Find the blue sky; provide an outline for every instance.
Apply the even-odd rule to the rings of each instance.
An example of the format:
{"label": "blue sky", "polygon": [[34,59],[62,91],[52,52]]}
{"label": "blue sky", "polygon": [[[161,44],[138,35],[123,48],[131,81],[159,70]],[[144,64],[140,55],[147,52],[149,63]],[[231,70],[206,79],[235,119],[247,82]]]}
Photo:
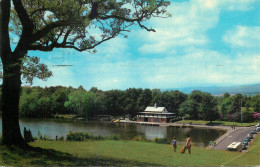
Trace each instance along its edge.
{"label": "blue sky", "polygon": [[[260,0],[189,0],[191,1],[174,0],[168,10],[172,15],[172,17],[165,19],[154,18],[144,24],[156,28],[156,33],[146,31],[137,27],[133,27],[131,32],[127,34],[129,38],[118,37],[107,42],[95,48],[98,52],[95,55],[88,52],[77,52],[73,50],[56,49],[52,52],[28,52],[32,56],[39,56],[42,62],[47,64],[52,71],[54,76],[45,81],[35,80],[33,86],[53,86],[60,85],[77,87],[81,85],[86,89],[93,87],[97,87],[102,90],[136,88],[159,88],[163,89],[172,88],[206,86],[228,86],[260,83]],[[56,65],[73,65],[68,67],[53,66]]]}

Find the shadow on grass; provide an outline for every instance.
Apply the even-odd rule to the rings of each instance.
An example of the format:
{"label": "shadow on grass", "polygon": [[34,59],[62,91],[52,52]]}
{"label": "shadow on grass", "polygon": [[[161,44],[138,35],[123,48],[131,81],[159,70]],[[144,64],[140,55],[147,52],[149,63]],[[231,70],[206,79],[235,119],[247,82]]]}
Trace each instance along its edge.
{"label": "shadow on grass", "polygon": [[4,165],[19,166],[26,166],[30,165],[35,166],[71,166],[160,166],[159,164],[147,163],[136,161],[132,161],[121,159],[106,157],[97,157],[94,155],[86,155],[86,158],[77,157],[77,156],[67,153],[51,149],[44,149],[37,147],[32,147],[26,150],[23,150],[16,147],[5,147],[2,145],[0,145],[0,155],[2,159]]}
{"label": "shadow on grass", "polygon": [[210,122],[212,123],[208,122],[205,124],[209,126],[214,126],[223,125],[223,123],[221,122]]}

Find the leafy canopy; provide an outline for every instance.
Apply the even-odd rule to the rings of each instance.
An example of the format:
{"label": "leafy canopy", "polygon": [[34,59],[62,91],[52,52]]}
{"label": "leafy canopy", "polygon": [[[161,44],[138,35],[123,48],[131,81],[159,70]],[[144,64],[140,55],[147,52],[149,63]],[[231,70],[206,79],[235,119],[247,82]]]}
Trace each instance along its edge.
{"label": "leafy canopy", "polygon": [[[154,29],[146,27],[143,23],[153,17],[168,17],[171,15],[166,11],[166,7],[171,3],[169,1],[161,0],[105,0],[51,0],[20,0],[13,0],[14,6],[11,11],[11,22],[9,29],[13,33],[21,37],[27,33],[27,36],[28,43],[22,45],[29,50],[51,51],[55,48],[72,48],[79,51],[83,51],[87,50],[91,52],[95,52],[94,47],[106,41],[119,35],[127,37],[124,32],[130,31],[130,26],[136,25],[148,31],[155,31]],[[28,38],[28,34],[32,35]]]}

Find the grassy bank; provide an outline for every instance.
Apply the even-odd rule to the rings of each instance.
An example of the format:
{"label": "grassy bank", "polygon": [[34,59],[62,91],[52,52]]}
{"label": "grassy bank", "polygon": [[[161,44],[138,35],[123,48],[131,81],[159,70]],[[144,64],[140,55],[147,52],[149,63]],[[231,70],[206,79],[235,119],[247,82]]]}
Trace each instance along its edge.
{"label": "grassy bank", "polygon": [[[64,166],[68,165],[73,166],[89,166],[87,165],[96,166],[106,166],[110,165],[119,166],[194,166],[218,166],[222,165],[243,166],[247,165],[251,166],[256,165],[260,165],[259,157],[260,155],[260,135],[258,135],[249,149],[249,153],[232,152],[216,150],[208,150],[204,148],[192,147],[192,154],[182,154],[173,152],[171,145],[150,143],[151,142],[131,141],[115,141],[111,140],[79,142],[65,141],[55,141],[35,142],[30,144],[35,147],[45,148],[42,150],[25,152],[16,148],[8,149],[0,145],[0,165],[11,166],[42,166],[43,164],[46,166]],[[178,145],[178,152],[182,146]]]}
{"label": "grassy bank", "polygon": [[[232,126],[230,125],[241,126],[252,126],[257,124],[259,122],[245,123],[234,122],[222,121],[213,121],[212,123],[215,125]],[[193,124],[206,125],[210,123],[209,121],[197,120],[182,120],[175,123],[177,123],[183,124],[183,123],[187,124],[191,123]]]}

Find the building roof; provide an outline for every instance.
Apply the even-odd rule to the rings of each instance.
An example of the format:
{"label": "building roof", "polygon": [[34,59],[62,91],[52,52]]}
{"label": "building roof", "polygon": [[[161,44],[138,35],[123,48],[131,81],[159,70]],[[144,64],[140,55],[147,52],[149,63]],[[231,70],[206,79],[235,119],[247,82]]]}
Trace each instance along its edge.
{"label": "building roof", "polygon": [[168,112],[165,107],[154,107],[148,106],[147,108],[146,106],[145,112],[162,112],[160,113],[165,112],[163,113]]}
{"label": "building roof", "polygon": [[171,113],[167,112],[167,113],[153,112],[139,112],[137,113],[144,114],[148,114],[161,115],[172,115],[176,113]]}

